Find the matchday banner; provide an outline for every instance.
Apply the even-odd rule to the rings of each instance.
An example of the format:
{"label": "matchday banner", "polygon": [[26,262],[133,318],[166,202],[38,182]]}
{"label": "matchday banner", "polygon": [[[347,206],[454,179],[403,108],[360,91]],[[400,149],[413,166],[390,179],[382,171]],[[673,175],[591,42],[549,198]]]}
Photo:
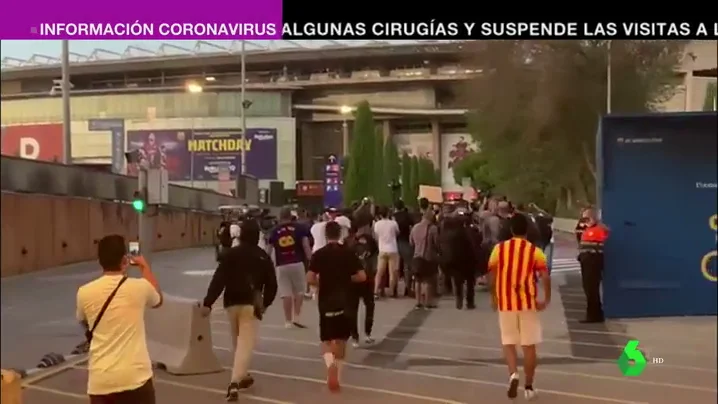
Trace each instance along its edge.
{"label": "matchday banner", "polygon": [[230,40],[243,39],[266,40],[276,39],[347,40],[383,40],[542,39],[690,39],[709,40],[718,38],[718,20],[709,13],[697,14],[693,17],[673,18],[636,18],[620,17],[602,20],[593,19],[584,12],[572,18],[564,16],[560,19],[523,18],[515,13],[468,19],[462,7],[452,6],[438,14],[434,7],[402,7],[376,9],[370,6],[354,7],[350,13],[318,13],[315,7],[308,7],[307,3],[276,0],[253,1],[241,0],[217,0],[202,3],[202,7],[185,7],[175,4],[129,0],[109,13],[90,0],[76,0],[69,6],[61,2],[12,2],[0,15],[0,39],[93,39]]}
{"label": "matchday banner", "polygon": [[423,21],[388,20],[377,21],[371,20],[352,22],[316,21],[312,15],[295,19],[285,13],[285,21],[282,32],[283,39],[359,39],[378,40],[401,39],[451,40],[530,39],[702,39],[706,40],[718,38],[718,24],[715,19],[707,19],[703,21],[603,21],[597,22],[575,21],[542,21],[502,19],[502,21],[450,19],[427,19]]}
{"label": "matchday banner", "polygon": [[[147,160],[151,168],[166,168],[170,181],[199,181],[218,180],[220,175],[225,169],[229,169],[229,179],[234,180],[241,169],[241,150],[246,149],[247,173],[260,179],[277,179],[277,130],[273,128],[248,128],[245,142],[241,137],[241,129],[207,129],[137,130],[127,131],[128,150],[140,150],[142,158]],[[128,167],[129,175],[136,175],[137,167]]]}
{"label": "matchday banner", "polygon": [[280,39],[282,27],[282,0],[251,1],[247,0],[212,0],[188,6],[160,0],[155,1],[125,0],[108,10],[106,4],[88,0],[75,0],[68,2],[40,0],[33,2],[14,1],[3,3],[3,9],[0,13],[0,39],[24,39],[33,40],[56,39],[100,39],[104,40],[119,39],[179,39],[194,40],[217,39]]}

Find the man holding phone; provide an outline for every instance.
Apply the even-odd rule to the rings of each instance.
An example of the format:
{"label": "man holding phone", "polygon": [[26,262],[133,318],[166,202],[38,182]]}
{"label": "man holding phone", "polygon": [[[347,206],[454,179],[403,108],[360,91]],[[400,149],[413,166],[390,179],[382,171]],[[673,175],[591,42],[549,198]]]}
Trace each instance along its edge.
{"label": "man holding phone", "polygon": [[[163,298],[156,279],[147,263],[139,253],[137,245],[132,245],[134,256],[130,257],[124,238],[120,235],[108,235],[98,242],[98,259],[103,271],[102,276],[80,287],[78,291],[76,317],[86,326],[89,345],[88,382],[88,392],[91,404],[155,404],[155,390],[152,382],[153,372],[146,342],[144,312],[147,307],[156,308],[161,306]],[[141,278],[131,278],[125,273],[130,265],[136,266],[141,273]]]}

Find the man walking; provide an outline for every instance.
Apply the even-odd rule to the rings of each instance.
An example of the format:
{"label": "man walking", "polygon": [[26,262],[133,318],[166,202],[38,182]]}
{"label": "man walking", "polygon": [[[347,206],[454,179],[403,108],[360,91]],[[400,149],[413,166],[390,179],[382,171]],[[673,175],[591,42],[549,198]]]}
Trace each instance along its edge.
{"label": "man walking", "polygon": [[412,287],[411,274],[411,264],[413,256],[413,251],[409,240],[411,229],[414,223],[403,201],[399,199],[395,203],[395,210],[393,217],[399,228],[399,232],[397,239],[398,250],[400,257],[402,273],[405,285],[405,289],[404,296],[410,296]]}
{"label": "man walking", "polygon": [[203,315],[209,315],[212,306],[223,292],[223,301],[230,325],[230,333],[234,350],[234,360],[230,383],[227,390],[227,401],[238,401],[239,390],[251,386],[254,381],[248,373],[249,366],[259,324],[265,310],[274,300],[277,290],[277,283],[274,266],[266,252],[258,246],[260,231],[256,220],[247,220],[242,224],[239,236],[239,246],[230,249],[224,253],[208,287],[206,296],[203,300]]}
{"label": "man walking", "polygon": [[280,210],[279,218],[280,222],[271,233],[268,240],[267,252],[271,257],[273,254],[276,267],[279,296],[282,298],[286,328],[306,328],[302,323],[298,322],[306,289],[305,260],[311,256],[310,237],[305,227],[293,222],[291,208],[285,207]]}
{"label": "man walking", "polygon": [[[524,359],[523,364],[525,380],[525,398],[530,401],[538,396],[533,386],[537,360],[536,345],[541,342],[542,336],[539,312],[545,309],[551,300],[551,286],[545,256],[541,249],[527,241],[528,221],[525,215],[515,215],[510,220],[510,226],[513,237],[496,245],[489,258],[489,276],[492,293],[492,306],[498,310],[499,323],[504,354],[509,372],[509,385],[507,394],[510,399],[516,398],[519,384],[518,363],[516,346],[521,344]],[[544,301],[538,300],[537,285],[537,275],[543,288]]]}
{"label": "man walking", "polygon": [[[87,390],[91,404],[155,404],[155,391],[152,380],[153,376],[152,366],[147,348],[144,321],[145,308],[156,308],[161,306],[163,298],[156,279],[144,258],[140,256],[128,257],[124,238],[119,235],[108,235],[98,242],[98,260],[103,272],[101,277],[80,287],[77,293],[76,318],[86,326],[89,345],[88,382]],[[142,278],[130,278],[125,274],[129,265],[137,266]]]}
{"label": "man walking", "polygon": [[398,225],[395,221],[388,216],[388,209],[381,207],[377,209],[378,221],[374,224],[373,231],[376,237],[379,252],[377,262],[377,270],[375,290],[375,296],[380,297],[383,290],[383,283],[388,271],[389,281],[389,290],[392,291],[394,299],[399,296],[396,290],[399,274],[399,255],[397,237],[400,232]]}
{"label": "man walking", "polygon": [[435,217],[432,211],[428,209],[423,211],[423,216],[421,221],[412,228],[410,236],[410,241],[414,251],[412,263],[412,270],[415,283],[414,287],[416,302],[415,309],[433,308],[436,307],[433,301],[436,293],[438,272],[438,229],[435,223]]}
{"label": "man walking", "polygon": [[353,283],[361,283],[366,281],[367,277],[360,261],[350,248],[340,243],[342,228],[337,222],[327,222],[325,229],[325,237],[327,241],[327,245],[314,253],[311,258],[307,279],[310,284],[318,287],[318,299],[320,338],[322,344],[323,356],[327,369],[327,385],[331,392],[338,392],[340,388],[340,375],[346,352],[346,341],[350,338],[352,316],[348,312],[348,298],[351,294]]}
{"label": "man walking", "polygon": [[376,241],[368,234],[355,234],[349,246],[353,248],[354,252],[359,259],[367,275],[367,281],[353,284],[350,306],[350,313],[353,317],[351,325],[351,333],[352,343],[355,348],[360,346],[359,339],[359,326],[358,315],[360,302],[363,302],[365,309],[364,325],[365,341],[368,345],[375,342],[371,335],[373,327],[375,309],[374,286],[374,278],[376,271],[375,257],[377,252]]}

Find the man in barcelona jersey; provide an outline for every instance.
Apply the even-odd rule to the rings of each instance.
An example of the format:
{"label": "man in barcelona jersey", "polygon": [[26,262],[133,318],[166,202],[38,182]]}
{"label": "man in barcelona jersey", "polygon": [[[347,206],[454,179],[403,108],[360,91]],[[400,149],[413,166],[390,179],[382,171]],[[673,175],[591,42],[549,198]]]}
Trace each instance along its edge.
{"label": "man in barcelona jersey", "polygon": [[[489,277],[492,293],[492,304],[495,310],[498,310],[500,331],[504,354],[510,376],[507,396],[512,399],[517,396],[519,381],[516,346],[521,345],[524,358],[523,365],[525,376],[525,398],[529,401],[538,397],[533,385],[537,362],[536,345],[541,342],[541,325],[539,313],[545,309],[551,300],[551,285],[545,256],[541,249],[526,240],[529,225],[527,216],[518,214],[511,217],[510,227],[513,237],[496,245],[489,258]],[[543,288],[544,301],[538,300],[537,276]]]}

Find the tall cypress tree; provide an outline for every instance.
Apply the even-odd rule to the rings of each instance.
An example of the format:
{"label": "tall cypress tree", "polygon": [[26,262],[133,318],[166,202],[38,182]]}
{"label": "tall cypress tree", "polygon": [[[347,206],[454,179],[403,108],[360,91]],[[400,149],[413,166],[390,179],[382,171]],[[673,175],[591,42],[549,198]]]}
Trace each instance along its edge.
{"label": "tall cypress tree", "polygon": [[[385,181],[387,184],[387,188],[390,183],[397,183],[400,181],[401,173],[401,163],[398,151],[395,144],[390,137],[386,139],[384,146],[384,169]],[[388,189],[388,194],[389,202],[393,202],[395,195],[393,189]]]}
{"label": "tall cypress tree", "polygon": [[374,169],[373,182],[373,195],[377,204],[384,205],[388,204],[388,193],[387,182],[385,178],[384,167],[384,151],[383,132],[381,126],[376,126],[374,136],[374,153],[372,163]]}
{"label": "tall cypress tree", "polygon": [[418,193],[420,183],[419,174],[419,161],[417,156],[412,156],[410,162],[410,202],[411,206],[417,206],[419,191]]}
{"label": "tall cypress tree", "polygon": [[349,157],[351,162],[348,167],[344,184],[344,200],[348,203],[359,200],[364,197],[370,195],[371,179],[374,174],[372,163],[374,151],[374,135],[375,127],[373,115],[368,102],[362,102],[357,107],[355,114],[355,119],[353,127],[352,140],[349,151]]}
{"label": "tall cypress tree", "polygon": [[407,152],[403,152],[401,160],[401,197],[404,202],[409,206],[413,206],[416,204],[411,202],[411,159]]}

